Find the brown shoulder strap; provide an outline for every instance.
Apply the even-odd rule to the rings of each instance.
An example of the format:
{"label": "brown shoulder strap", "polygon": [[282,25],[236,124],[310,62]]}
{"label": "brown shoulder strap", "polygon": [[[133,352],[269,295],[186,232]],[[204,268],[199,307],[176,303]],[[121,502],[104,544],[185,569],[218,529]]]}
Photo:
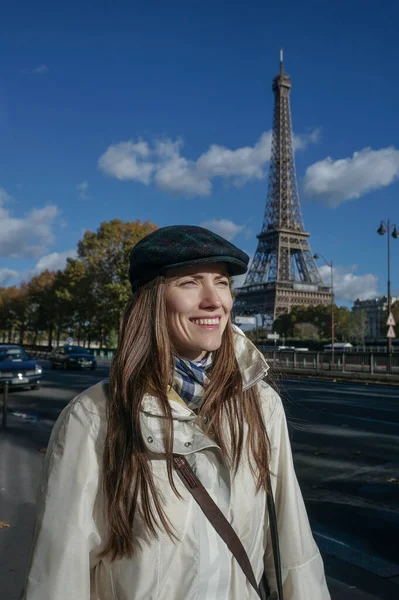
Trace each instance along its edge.
{"label": "brown shoulder strap", "polygon": [[262,598],[253,570],[246,552],[240,540],[232,527],[206,490],[193,471],[185,457],[180,455],[174,455],[174,465],[182,481],[202,510],[217,532],[224,541],[237,561],[248,580],[260,598]]}
{"label": "brown shoulder strap", "polygon": [[269,472],[267,476],[268,487],[267,502],[269,517],[269,521],[271,532],[272,545],[274,564],[278,595],[275,599],[279,600],[283,600],[283,591],[282,576],[280,552],[279,548],[278,531],[277,519],[273,494],[270,476]]}

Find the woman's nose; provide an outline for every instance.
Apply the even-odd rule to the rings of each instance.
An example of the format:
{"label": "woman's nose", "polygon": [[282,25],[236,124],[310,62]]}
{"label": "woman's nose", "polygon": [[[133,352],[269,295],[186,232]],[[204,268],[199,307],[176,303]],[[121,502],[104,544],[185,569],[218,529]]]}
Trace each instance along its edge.
{"label": "woman's nose", "polygon": [[217,289],[213,286],[207,286],[203,288],[203,291],[200,306],[205,308],[214,307],[218,307],[222,306],[222,302]]}

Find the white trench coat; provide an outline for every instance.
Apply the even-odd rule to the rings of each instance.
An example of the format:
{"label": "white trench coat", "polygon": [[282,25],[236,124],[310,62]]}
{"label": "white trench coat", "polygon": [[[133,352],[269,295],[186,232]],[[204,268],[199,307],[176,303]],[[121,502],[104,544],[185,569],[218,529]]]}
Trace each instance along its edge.
{"label": "white trench coat", "polygon": [[[96,558],[106,537],[105,505],[101,479],[103,447],[106,433],[106,405],[105,382],[101,382],[76,397],[63,411],[54,426],[46,455],[42,480],[38,495],[37,518],[30,563],[23,600],[257,600],[257,596],[237,563],[177,476],[176,485],[184,500],[179,500],[170,488],[165,465],[161,435],[161,413],[157,399],[149,395],[143,399],[141,423],[157,484],[163,499],[167,514],[178,535],[178,541],[174,542],[162,531],[158,540],[149,539],[138,517],[134,526],[134,535],[138,545],[134,558],[111,561]],[[263,357],[245,336],[236,331],[235,338],[236,353],[244,381],[244,390],[256,384],[260,391],[262,408],[271,444],[271,474],[277,514],[283,575],[284,600],[330,600],[322,560],[313,538],[295,473],[284,411],[280,398],[264,380],[268,368]],[[174,421],[174,452],[186,456],[210,494],[228,519],[244,545],[258,581],[265,568],[273,589],[275,583],[272,551],[265,492],[255,493],[255,486],[247,461],[243,461],[235,478],[231,477],[216,443],[204,435],[194,415],[172,390],[169,399]]]}

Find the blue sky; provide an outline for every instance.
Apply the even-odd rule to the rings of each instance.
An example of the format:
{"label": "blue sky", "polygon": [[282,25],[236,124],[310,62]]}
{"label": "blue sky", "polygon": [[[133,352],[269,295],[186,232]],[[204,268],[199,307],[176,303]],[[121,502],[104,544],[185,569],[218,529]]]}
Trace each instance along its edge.
{"label": "blue sky", "polygon": [[[61,268],[86,229],[95,230],[104,219],[149,220],[160,226],[181,223],[210,225],[252,255],[256,248],[256,234],[260,232],[265,205],[273,98],[271,83],[279,68],[279,48],[284,47],[285,70],[292,76],[291,105],[294,133],[301,147],[295,154],[303,215],[312,250],[335,262],[338,302],[349,303],[357,297],[370,297],[386,292],[386,239],[375,234],[381,220],[389,218],[399,226],[399,81],[397,76],[399,60],[399,6],[393,1],[380,2],[358,1],[268,3],[263,1],[192,0],[65,3],[20,1],[2,4],[0,24],[0,284],[11,285],[44,268]],[[399,240],[392,240],[392,289],[399,295]],[[321,268],[328,284],[328,268]]]}

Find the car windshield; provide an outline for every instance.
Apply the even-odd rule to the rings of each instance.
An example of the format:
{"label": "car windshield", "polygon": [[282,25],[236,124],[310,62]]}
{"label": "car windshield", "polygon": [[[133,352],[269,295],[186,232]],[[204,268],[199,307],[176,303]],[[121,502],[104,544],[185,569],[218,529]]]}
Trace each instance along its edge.
{"label": "car windshield", "polygon": [[82,347],[76,346],[66,346],[65,345],[64,350],[66,354],[84,354],[91,355],[92,353],[90,350]]}
{"label": "car windshield", "polygon": [[29,357],[25,351],[21,348],[0,348],[0,362],[10,361],[17,362],[25,361],[29,360]]}

